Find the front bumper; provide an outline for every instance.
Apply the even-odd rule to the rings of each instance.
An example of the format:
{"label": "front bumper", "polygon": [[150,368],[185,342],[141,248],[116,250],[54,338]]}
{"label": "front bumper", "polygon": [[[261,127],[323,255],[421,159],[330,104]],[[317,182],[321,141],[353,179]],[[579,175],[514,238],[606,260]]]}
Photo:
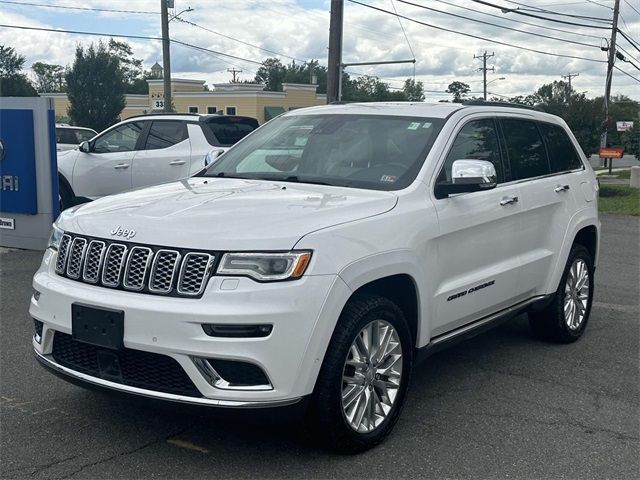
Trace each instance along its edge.
{"label": "front bumper", "polygon": [[[39,298],[32,297],[29,311],[33,318],[44,324],[40,342],[33,340],[36,356],[43,365],[70,379],[130,393],[173,401],[203,405],[238,407],[278,406],[292,403],[311,393],[327,346],[341,310],[351,292],[337,275],[306,276],[296,281],[263,284],[247,278],[212,277],[201,299],[190,299],[154,296],[94,286],[63,278],[54,272],[55,252],[46,250],[40,270],[34,275],[33,288],[40,293]],[[165,355],[177,361],[202,396],[190,397],[129,386],[82,373],[57,363],[52,354],[55,331],[71,335],[71,305],[75,302],[125,311],[124,348]],[[243,388],[217,388],[194,364],[193,357],[243,361],[259,366],[269,378],[272,388],[255,390]],[[267,337],[249,338],[230,338],[210,337],[202,329],[202,323],[235,324],[273,324],[273,331]]]}

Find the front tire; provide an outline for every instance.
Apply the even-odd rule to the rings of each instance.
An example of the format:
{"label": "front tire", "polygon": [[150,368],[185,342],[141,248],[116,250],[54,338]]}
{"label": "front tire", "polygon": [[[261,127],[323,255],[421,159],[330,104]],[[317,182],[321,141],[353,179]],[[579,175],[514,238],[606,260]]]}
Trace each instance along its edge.
{"label": "front tire", "polygon": [[394,303],[383,297],[371,295],[356,295],[344,308],[330,342],[317,382],[312,404],[312,412],[314,424],[320,437],[328,448],[345,453],[357,453],[371,448],[380,443],[393,428],[401,412],[409,382],[413,359],[413,345],[407,323],[402,312]]}
{"label": "front tire", "polygon": [[64,182],[59,181],[59,208],[61,212],[73,206],[74,205],[73,200],[73,194],[69,188],[68,188]]}
{"label": "front tire", "polygon": [[592,303],[594,287],[594,269],[593,260],[590,253],[584,246],[577,244],[572,247],[558,288],[551,303],[544,310],[529,312],[529,320],[532,331],[537,336],[546,340],[562,343],[574,342],[581,337],[587,325]]}

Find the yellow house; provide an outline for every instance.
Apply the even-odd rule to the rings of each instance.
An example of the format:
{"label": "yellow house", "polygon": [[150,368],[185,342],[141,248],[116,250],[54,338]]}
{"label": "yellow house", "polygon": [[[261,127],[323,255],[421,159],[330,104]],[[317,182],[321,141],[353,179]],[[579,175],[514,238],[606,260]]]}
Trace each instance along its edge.
{"label": "yellow house", "polygon": [[[173,105],[177,113],[188,113],[209,114],[220,113],[253,117],[262,123],[285,111],[305,107],[326,104],[326,95],[316,93],[317,85],[305,84],[284,83],[282,92],[265,91],[263,84],[242,83],[214,84],[211,91],[205,90],[205,80],[174,79],[172,81]],[[133,116],[162,110],[163,92],[163,79],[151,79],[147,81],[149,85],[149,95],[127,94],[125,98],[125,107],[120,116],[122,120]],[[69,102],[66,93],[41,93],[40,96],[53,98],[57,119],[66,118]]]}

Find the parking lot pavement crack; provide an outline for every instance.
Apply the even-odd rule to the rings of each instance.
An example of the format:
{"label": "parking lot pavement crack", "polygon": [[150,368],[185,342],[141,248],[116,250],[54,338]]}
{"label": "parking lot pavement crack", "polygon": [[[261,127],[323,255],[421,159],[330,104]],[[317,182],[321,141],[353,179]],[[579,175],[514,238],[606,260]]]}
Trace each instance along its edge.
{"label": "parking lot pavement crack", "polygon": [[46,470],[50,468],[61,464],[68,461],[78,458],[81,454],[77,454],[60,459],[58,459],[48,463],[39,465],[31,465],[27,467],[23,466],[7,470],[3,472],[3,475],[9,476],[9,474],[26,474],[30,476],[34,476],[41,472]]}
{"label": "parking lot pavement crack", "polygon": [[119,452],[102,459],[89,463],[83,465],[79,468],[59,478],[62,480],[68,479],[73,477],[92,467],[106,463],[118,458],[124,457],[133,454],[137,453],[145,449],[166,441],[176,436],[184,434],[194,426],[194,423],[188,426],[175,431],[167,435],[163,435],[130,450]]}
{"label": "parking lot pavement crack", "polygon": [[[547,421],[543,419],[524,416],[514,415],[507,413],[477,412],[465,412],[464,417],[479,417],[516,420],[522,422],[547,426],[565,426],[579,428],[589,434],[601,433],[610,435],[618,440],[640,441],[640,436],[629,435],[618,431],[586,424],[573,420],[567,420]],[[445,411],[445,413],[455,415],[461,413],[453,411]]]}

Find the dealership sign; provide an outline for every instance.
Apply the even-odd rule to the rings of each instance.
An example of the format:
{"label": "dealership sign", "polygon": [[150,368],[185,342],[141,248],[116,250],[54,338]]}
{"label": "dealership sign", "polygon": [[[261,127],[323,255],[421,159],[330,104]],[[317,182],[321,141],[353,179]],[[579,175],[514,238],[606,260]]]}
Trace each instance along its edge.
{"label": "dealership sign", "polygon": [[624,153],[624,149],[622,148],[600,148],[599,155],[600,158],[622,158]]}
{"label": "dealership sign", "polygon": [[624,132],[633,129],[634,123],[633,121],[620,121],[616,122],[616,127],[618,132]]}
{"label": "dealership sign", "polygon": [[36,168],[34,138],[34,126],[33,111],[25,109],[2,109],[0,113],[0,125],[2,126],[0,142],[0,204],[3,212],[30,214],[36,214],[38,210],[37,205],[36,182]]}

